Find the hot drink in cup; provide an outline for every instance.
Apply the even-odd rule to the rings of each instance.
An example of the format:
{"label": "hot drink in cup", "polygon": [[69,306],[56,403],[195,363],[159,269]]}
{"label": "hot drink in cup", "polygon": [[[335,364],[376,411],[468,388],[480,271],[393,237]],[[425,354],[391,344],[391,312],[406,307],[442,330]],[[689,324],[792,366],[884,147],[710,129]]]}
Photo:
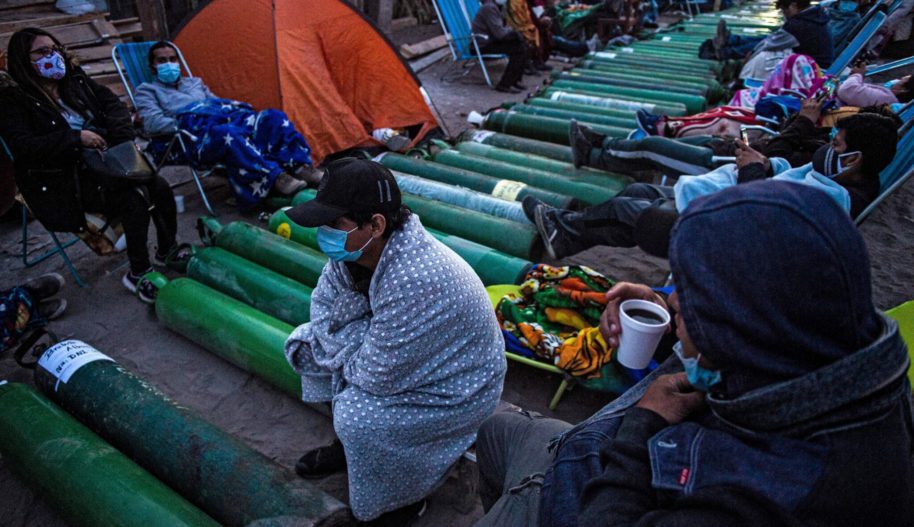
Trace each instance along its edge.
{"label": "hot drink in cup", "polygon": [[620,304],[620,313],[621,333],[619,337],[619,345],[616,351],[619,363],[628,368],[638,370],[644,369],[649,365],[658,344],[670,323],[670,316],[668,312],[657,304],[642,300],[626,300]]}

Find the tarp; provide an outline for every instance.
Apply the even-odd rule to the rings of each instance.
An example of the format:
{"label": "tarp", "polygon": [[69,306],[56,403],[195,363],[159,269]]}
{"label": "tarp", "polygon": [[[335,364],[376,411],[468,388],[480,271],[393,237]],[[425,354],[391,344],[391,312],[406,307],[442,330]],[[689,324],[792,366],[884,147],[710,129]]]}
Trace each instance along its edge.
{"label": "tarp", "polygon": [[195,75],[201,77],[217,96],[249,102],[257,109],[280,108],[286,112],[310,143],[316,163],[332,153],[359,146],[378,145],[369,135],[376,128],[411,128],[414,143],[437,124],[422,95],[419,81],[387,40],[374,25],[347,3],[337,0],[211,0],[184,22],[174,40],[187,59]]}

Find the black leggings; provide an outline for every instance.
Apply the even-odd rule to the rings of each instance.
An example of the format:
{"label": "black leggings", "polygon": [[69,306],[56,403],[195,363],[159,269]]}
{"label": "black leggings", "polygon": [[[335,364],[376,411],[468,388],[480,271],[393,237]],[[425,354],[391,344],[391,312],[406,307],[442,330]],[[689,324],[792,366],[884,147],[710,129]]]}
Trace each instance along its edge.
{"label": "black leggings", "polygon": [[123,227],[127,245],[127,251],[131,273],[138,274],[151,268],[147,244],[149,223],[151,218],[156,226],[158,249],[160,255],[175,246],[177,225],[176,210],[173,193],[167,181],[157,175],[152,183],[143,186],[144,194],[138,186],[105,185],[90,176],[81,178],[82,198],[84,211],[104,214],[110,220],[120,220]]}

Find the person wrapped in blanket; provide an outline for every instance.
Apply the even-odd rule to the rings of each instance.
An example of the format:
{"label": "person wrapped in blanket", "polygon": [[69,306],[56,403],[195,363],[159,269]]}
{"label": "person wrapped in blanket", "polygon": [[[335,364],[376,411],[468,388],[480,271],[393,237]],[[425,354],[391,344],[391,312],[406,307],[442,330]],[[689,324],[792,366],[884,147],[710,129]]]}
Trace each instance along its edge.
{"label": "person wrapped in blanket", "polygon": [[58,273],[49,273],[6,290],[0,290],[0,354],[16,346],[20,340],[33,330],[47,325],[48,321],[59,318],[66,311],[67,301],[62,298],[51,298],[58,293],[65,283],[63,276]]}
{"label": "person wrapped in blanket", "polygon": [[735,163],[727,164],[705,174],[680,177],[674,186],[633,183],[613,198],[580,211],[564,210],[552,207],[531,196],[524,198],[522,207],[529,220],[535,225],[551,258],[558,259],[597,245],[624,247],[638,246],[653,254],[666,254],[671,229],[677,218],[695,198],[717,192],[725,188],[767,179],[780,180],[816,188],[832,197],[851,217],[857,217],[880,193],[880,174],[894,159],[898,139],[896,122],[880,115],[859,113],[838,121],[837,132],[831,140],[817,149],[810,163],[794,168],[783,158],[769,158],[742,142],[738,142]]}
{"label": "person wrapped in blanket", "polygon": [[[257,112],[247,103],[217,98],[200,78],[183,76],[178,53],[172,44],[163,41],[155,44],[149,49],[149,66],[155,74],[155,80],[138,86],[135,95],[137,111],[146,133],[154,138],[149,149],[158,160],[164,155],[172,135],[180,131],[191,134],[185,140],[189,153],[172,151],[179,161],[188,161],[196,166],[207,167],[217,164],[225,165],[231,187],[241,208],[249,207],[259,202],[271,191],[283,195],[293,195],[311,183],[319,181],[319,171],[314,171],[310,157],[311,151],[307,141],[281,110],[269,109]],[[155,136],[168,136],[161,139]]]}
{"label": "person wrapped in blanket", "polygon": [[581,381],[587,387],[620,394],[631,385],[628,375],[611,361],[613,349],[607,345],[598,328],[600,317],[606,305],[606,293],[613,284],[612,280],[585,266],[572,266],[556,267],[538,263],[527,273],[518,294],[508,294],[496,305],[496,313],[505,338],[507,351],[526,357],[541,359],[554,365]]}

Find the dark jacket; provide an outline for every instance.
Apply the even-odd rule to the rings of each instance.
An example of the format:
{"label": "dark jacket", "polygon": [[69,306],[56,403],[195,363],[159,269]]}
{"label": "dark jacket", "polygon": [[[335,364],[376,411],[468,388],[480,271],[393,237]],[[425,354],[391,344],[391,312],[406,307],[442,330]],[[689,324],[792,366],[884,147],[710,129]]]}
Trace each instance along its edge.
{"label": "dark jacket", "polygon": [[478,35],[483,35],[488,38],[480,38],[480,46],[489,40],[501,42],[502,41],[517,39],[516,32],[505,24],[503,14],[493,0],[484,0],[480,6],[478,11],[472,22],[472,32]]}
{"label": "dark jacket", "polygon": [[640,398],[650,378],[587,421],[563,435],[555,444],[556,458],[545,478],[540,512],[542,526],[642,526],[863,525],[900,526],[912,524],[912,428],[907,351],[895,323],[872,308],[868,258],[862,238],[841,209],[824,192],[796,183],[767,181],[736,186],[696,200],[679,220],[670,247],[670,266],[676,279],[682,318],[697,348],[721,371],[723,380],[707,395],[709,412],[672,426],[651,411],[630,407]]}
{"label": "dark jacket", "polygon": [[814,6],[806,9],[785,22],[783,29],[793,35],[799,42],[799,47],[793,50],[798,53],[811,56],[821,68],[828,68],[834,60],[834,45],[830,31],[828,27],[829,18],[825,9],[820,6]]}
{"label": "dark jacket", "polygon": [[[18,87],[0,88],[0,135],[7,143],[14,157],[17,184],[32,212],[49,230],[77,232],[83,229],[85,223],[80,197],[82,193],[101,192],[96,183],[89,183],[86,177],[77,174],[76,168],[82,151],[79,131],[71,129],[61,113],[39,94],[31,94]],[[77,67],[71,78],[74,95],[93,114],[91,125],[111,146],[134,139],[135,135],[128,109],[111,91],[92,80]],[[77,184],[77,179],[84,181],[83,185]]]}
{"label": "dark jacket", "polygon": [[766,139],[762,144],[758,145],[757,150],[767,157],[779,157],[787,160],[791,167],[799,167],[812,161],[813,155],[819,147],[829,142],[830,129],[817,127],[811,120],[798,114],[792,114],[784,123],[779,134]]}

